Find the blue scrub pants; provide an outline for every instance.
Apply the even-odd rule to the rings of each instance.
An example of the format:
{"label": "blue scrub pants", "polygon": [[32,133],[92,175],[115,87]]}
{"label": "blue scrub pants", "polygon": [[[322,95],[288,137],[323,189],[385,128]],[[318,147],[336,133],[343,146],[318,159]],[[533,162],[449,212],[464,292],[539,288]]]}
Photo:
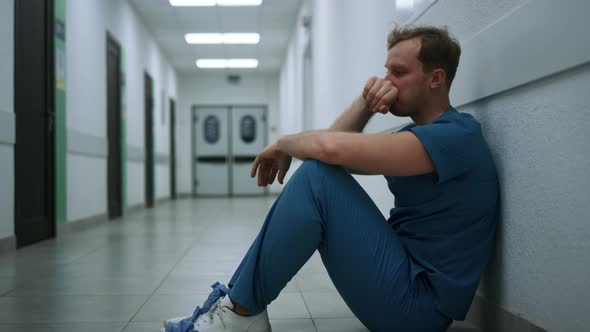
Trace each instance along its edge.
{"label": "blue scrub pants", "polygon": [[446,331],[452,320],[436,310],[436,296],[425,275],[411,276],[409,257],[396,233],[364,190],[345,169],[309,159],[295,172],[270,210],[258,235],[229,282],[230,298],[247,308],[251,314],[259,313],[278,296],[281,291],[317,249],[335,287],[357,318],[372,331],[403,332],[407,331],[434,332]]}

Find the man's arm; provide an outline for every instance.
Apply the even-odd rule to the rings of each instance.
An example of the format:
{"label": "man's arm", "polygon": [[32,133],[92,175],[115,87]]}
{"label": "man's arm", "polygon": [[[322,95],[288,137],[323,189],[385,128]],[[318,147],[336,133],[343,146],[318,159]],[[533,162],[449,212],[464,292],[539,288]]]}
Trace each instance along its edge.
{"label": "man's arm", "polygon": [[334,122],[327,131],[357,132],[362,132],[362,131],[374,113],[370,111],[366,108],[364,99],[362,96],[358,96],[352,103]]}
{"label": "man's arm", "polygon": [[354,170],[362,174],[378,174],[396,176],[411,176],[429,173],[435,171],[435,165],[420,141],[413,132],[369,134],[338,132],[308,132],[302,134],[283,136],[277,143],[277,147],[286,154],[303,160],[308,159],[316,159],[329,164],[338,165],[350,170]]}

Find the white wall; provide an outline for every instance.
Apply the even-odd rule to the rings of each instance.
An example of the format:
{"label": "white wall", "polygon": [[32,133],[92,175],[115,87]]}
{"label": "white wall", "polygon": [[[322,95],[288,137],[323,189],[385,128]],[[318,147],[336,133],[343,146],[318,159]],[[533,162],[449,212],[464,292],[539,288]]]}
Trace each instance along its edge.
{"label": "white wall", "polygon": [[[590,40],[586,33],[585,14],[590,9],[587,2],[575,1],[567,5],[549,0],[530,1],[522,0],[438,0],[416,23],[446,25],[462,44],[463,55],[451,96],[461,112],[470,112],[479,119],[498,168],[502,191],[502,209],[494,256],[478,292],[499,306],[549,331],[585,331],[590,324],[590,317],[584,312],[590,292],[586,282],[590,276],[589,257],[590,214],[587,210],[590,160],[588,154],[590,107],[585,98],[590,84]],[[375,0],[369,3],[350,0],[321,0],[312,3],[312,31],[314,94],[313,98],[314,128],[326,128],[361,90],[368,76],[382,75],[386,51],[386,37],[393,24],[395,1]],[[300,35],[292,38],[280,76],[281,114],[293,119],[298,118],[293,113],[301,112],[297,80],[300,76],[299,57]],[[357,177],[386,216],[393,205],[393,199],[382,177]],[[377,115],[370,122],[366,131],[373,132],[395,127],[411,119]],[[295,121],[282,121],[281,134],[300,130],[300,125]]]}
{"label": "white wall", "polygon": [[130,206],[142,205],[145,204],[145,180],[144,182],[145,167],[144,163],[129,161],[127,164],[127,205]]}
{"label": "white wall", "polygon": [[4,123],[0,127],[3,132],[0,139],[0,239],[8,237],[14,236],[14,146],[9,136],[13,136],[14,130],[14,49],[14,0],[6,0],[0,2],[0,44],[3,45],[0,49],[0,112],[5,112],[2,117]]}
{"label": "white wall", "polygon": [[[269,132],[268,136],[270,144],[277,139],[279,122],[278,107],[278,78],[274,75],[250,74],[242,74],[240,85],[232,85],[227,82],[226,75],[214,72],[201,75],[183,73],[179,74],[178,86],[177,123],[177,189],[178,193],[192,193],[191,183],[192,179],[191,152],[191,105],[267,105],[268,125]],[[271,193],[280,191],[280,187],[275,184],[270,188]],[[273,128],[277,128],[275,133]]]}
{"label": "white wall", "polygon": [[170,198],[170,169],[169,165],[157,164],[155,168],[155,195],[156,199],[166,198]]}
{"label": "white wall", "polygon": [[14,236],[14,156],[14,152],[13,145],[9,144],[0,143],[0,225],[0,239]]}
{"label": "white wall", "polygon": [[0,111],[7,112],[14,112],[14,28],[14,0],[7,0],[0,2],[0,43],[4,46],[0,48]]}
{"label": "white wall", "polygon": [[[386,39],[393,22],[391,18],[396,2],[387,0],[375,0],[369,5],[365,2],[351,0],[327,1],[309,1],[304,1],[290,41],[286,57],[282,67],[280,79],[281,135],[302,131],[303,113],[303,62],[306,43],[310,38],[312,50],[312,79],[313,91],[312,95],[313,129],[326,129],[341,113],[361,92],[367,80],[373,75],[383,75],[386,55]],[[354,176],[369,193],[384,215],[388,215],[394,199],[389,192],[385,180],[381,177]],[[406,118],[399,118],[389,115],[375,115],[367,126],[366,131],[372,132],[385,130],[410,121]],[[301,16],[312,15],[311,33],[303,29]],[[294,171],[298,163],[295,164],[289,175]],[[351,24],[351,22],[362,22],[362,24]]]}
{"label": "white wall", "polygon": [[[106,143],[107,134],[106,93],[106,32],[109,31],[122,47],[125,65],[126,93],[124,103],[127,128],[127,145],[142,149],[144,153],[144,72],[148,72],[154,80],[154,112],[155,150],[157,155],[168,156],[169,144],[169,132],[168,97],[176,98],[176,74],[135,11],[127,1],[113,0],[102,1],[96,0],[88,1],[68,0],[66,7],[66,41],[67,63],[66,85],[67,105],[67,124],[68,130],[95,137]],[[68,221],[107,213],[107,189],[106,157],[92,157],[68,154],[67,168],[68,176]],[[128,185],[127,200],[129,206],[144,202],[144,179],[138,177],[136,170],[143,163],[128,161]],[[168,196],[169,177],[168,166],[157,164],[156,198]],[[166,114],[162,120],[162,110]]]}
{"label": "white wall", "polygon": [[459,67],[456,89],[469,90],[471,99],[456,90],[454,97],[462,102],[459,111],[472,113],[480,120],[497,165],[501,183],[502,209],[494,256],[480,286],[479,293],[503,308],[549,331],[587,332],[590,321],[586,308],[590,292],[587,283],[590,276],[590,260],[588,196],[590,180],[586,171],[590,168],[589,147],[590,108],[586,97],[590,83],[590,42],[587,32],[586,14],[590,8],[587,2],[575,1],[566,4],[550,1],[487,1],[447,0],[435,4],[420,21],[429,24],[447,24],[463,44],[463,67]]}
{"label": "white wall", "polygon": [[[313,47],[314,85],[315,89],[314,110],[316,114],[315,123],[315,128],[327,128],[337,117],[361,92],[367,80],[374,75],[383,76],[387,50],[386,45],[387,35],[393,25],[392,15],[395,9],[395,1],[385,0],[378,0],[372,1],[370,6],[366,3],[352,0],[334,1],[315,1],[313,8],[313,30],[312,35]],[[376,116],[370,121],[367,131],[379,131],[399,125],[408,121],[407,118],[399,118],[389,115]],[[350,22],[360,22],[354,25]]]}

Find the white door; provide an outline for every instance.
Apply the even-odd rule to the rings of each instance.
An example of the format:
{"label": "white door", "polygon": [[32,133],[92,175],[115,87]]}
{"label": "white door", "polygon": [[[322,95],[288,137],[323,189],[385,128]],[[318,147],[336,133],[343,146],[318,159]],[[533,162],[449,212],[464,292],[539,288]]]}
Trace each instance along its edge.
{"label": "white door", "polygon": [[197,195],[228,195],[230,190],[228,148],[229,144],[229,110],[225,107],[201,107],[196,109],[195,113],[196,117],[194,123],[194,149],[193,154],[195,157],[193,161],[195,174],[194,191]]}
{"label": "white door", "polygon": [[264,149],[266,142],[266,127],[265,108],[261,107],[233,107],[231,116],[232,120],[232,159],[233,163],[232,172],[232,194],[241,195],[253,195],[265,193],[265,187],[257,187],[257,178],[251,178],[250,173],[253,162],[258,154]]}

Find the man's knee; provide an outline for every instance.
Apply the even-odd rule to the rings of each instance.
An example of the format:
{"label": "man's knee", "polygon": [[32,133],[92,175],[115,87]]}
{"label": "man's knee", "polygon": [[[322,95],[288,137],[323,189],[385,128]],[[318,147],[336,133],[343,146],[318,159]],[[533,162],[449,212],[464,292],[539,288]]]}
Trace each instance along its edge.
{"label": "man's knee", "polygon": [[318,160],[314,159],[309,159],[304,161],[300,168],[304,168],[305,171],[317,172],[318,171],[325,171],[330,169],[331,168],[335,168],[335,166],[330,165]]}
{"label": "man's knee", "polygon": [[342,167],[334,165],[327,164],[321,161],[313,159],[308,159],[300,166],[301,172],[309,172],[316,175],[334,174],[343,173],[349,173],[342,168]]}

